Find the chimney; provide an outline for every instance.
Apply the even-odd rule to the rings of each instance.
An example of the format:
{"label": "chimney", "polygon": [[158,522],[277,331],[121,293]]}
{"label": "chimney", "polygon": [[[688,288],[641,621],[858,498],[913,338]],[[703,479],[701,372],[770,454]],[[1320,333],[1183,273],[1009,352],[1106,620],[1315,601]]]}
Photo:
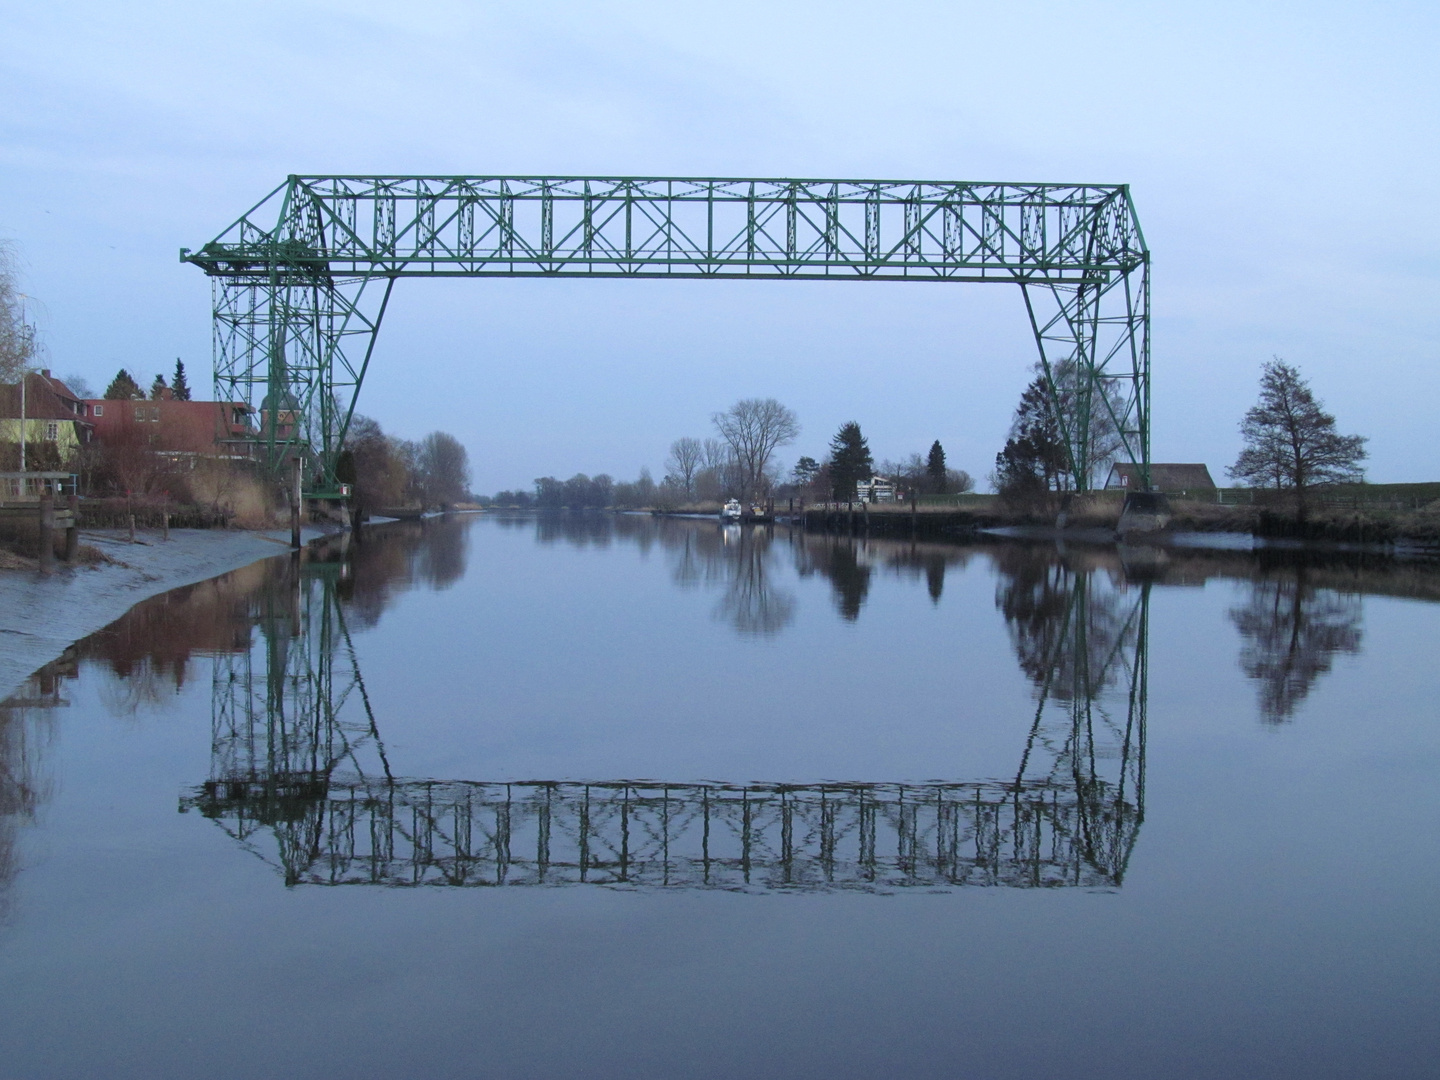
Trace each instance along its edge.
{"label": "chimney", "polygon": [[50,373],[50,369],[42,369],[40,373],[45,380],[49,380],[51,376]]}

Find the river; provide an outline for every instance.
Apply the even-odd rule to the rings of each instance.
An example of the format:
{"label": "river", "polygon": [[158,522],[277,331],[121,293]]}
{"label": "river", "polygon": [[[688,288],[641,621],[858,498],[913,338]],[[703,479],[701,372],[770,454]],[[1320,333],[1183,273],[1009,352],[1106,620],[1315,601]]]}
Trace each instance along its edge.
{"label": "river", "polygon": [[374,529],[360,543],[280,557],[149,600],[40,671],[0,708],[0,1075],[19,1077],[1203,1077],[1431,1077],[1440,1047],[1440,763],[1440,567],[1373,556],[986,543],[910,543],[642,517],[473,515]]}

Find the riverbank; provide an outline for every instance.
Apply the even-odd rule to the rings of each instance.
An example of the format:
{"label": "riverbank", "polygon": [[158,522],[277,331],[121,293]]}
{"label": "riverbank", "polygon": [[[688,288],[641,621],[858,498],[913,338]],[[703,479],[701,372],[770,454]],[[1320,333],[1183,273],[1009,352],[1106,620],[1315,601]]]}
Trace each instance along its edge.
{"label": "riverbank", "polygon": [[[1302,524],[1292,512],[1261,505],[1223,505],[1174,500],[1166,529],[1137,538],[1166,544],[1176,537],[1209,534],[1252,537],[1257,546],[1280,544],[1338,544],[1382,548],[1440,549],[1440,509],[1397,510],[1316,508]],[[1052,509],[1009,508],[998,502],[983,508],[918,507],[914,513],[904,504],[856,504],[848,508],[809,508],[793,516],[809,531],[854,532],[896,538],[968,539],[987,531],[1035,538],[1114,541],[1122,507],[1118,498],[1075,499],[1062,516]]]}
{"label": "riverbank", "polygon": [[[110,624],[141,601],[176,588],[199,582],[289,550],[289,530],[171,530],[167,542],[158,531],[138,533],[134,544],[128,543],[128,532],[117,530],[84,530],[80,542],[102,553],[101,559],[71,566],[58,562],[55,574],[42,578],[32,569],[0,569],[0,700],[8,696],[36,670],[60,656],[70,644]],[[307,543],[327,535],[327,531],[308,526],[301,534]]]}

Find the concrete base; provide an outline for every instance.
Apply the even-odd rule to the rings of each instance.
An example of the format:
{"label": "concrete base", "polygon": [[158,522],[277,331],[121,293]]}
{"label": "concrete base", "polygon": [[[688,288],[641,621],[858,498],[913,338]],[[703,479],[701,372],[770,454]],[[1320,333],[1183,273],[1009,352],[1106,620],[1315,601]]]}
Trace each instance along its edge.
{"label": "concrete base", "polygon": [[1159,532],[1168,527],[1172,516],[1167,496],[1158,492],[1129,492],[1126,496],[1123,510],[1116,530],[1120,538],[1135,534]]}

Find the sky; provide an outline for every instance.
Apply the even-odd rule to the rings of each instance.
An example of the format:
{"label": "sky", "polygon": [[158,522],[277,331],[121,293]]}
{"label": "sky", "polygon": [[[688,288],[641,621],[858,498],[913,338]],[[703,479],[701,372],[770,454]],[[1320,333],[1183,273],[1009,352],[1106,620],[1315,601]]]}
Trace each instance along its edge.
{"label": "sky", "polygon": [[[303,2],[0,2],[0,237],[13,241],[53,371],[83,376],[99,392],[122,365],[145,384],[183,357],[193,386],[208,387],[211,368],[210,284],[177,254],[212,239],[289,174],[669,175],[1129,183],[1152,256],[1153,459],[1206,462],[1219,482],[1239,451],[1238,420],[1256,396],[1260,364],[1277,355],[1298,366],[1345,432],[1368,435],[1372,482],[1439,480],[1440,340],[1440,5],[1432,3],[847,3],[732,0],[719,6],[665,3]],[[821,456],[841,423],[859,420],[877,458],[900,458],[940,440],[952,465],[986,477],[1037,353],[1015,286],[497,279],[398,283],[358,408],[402,438],[448,430],[468,447],[476,492],[529,485],[539,475],[660,473],[672,439],[713,434],[709,417],[741,397],[777,397],[800,416],[802,435],[781,457]]]}

